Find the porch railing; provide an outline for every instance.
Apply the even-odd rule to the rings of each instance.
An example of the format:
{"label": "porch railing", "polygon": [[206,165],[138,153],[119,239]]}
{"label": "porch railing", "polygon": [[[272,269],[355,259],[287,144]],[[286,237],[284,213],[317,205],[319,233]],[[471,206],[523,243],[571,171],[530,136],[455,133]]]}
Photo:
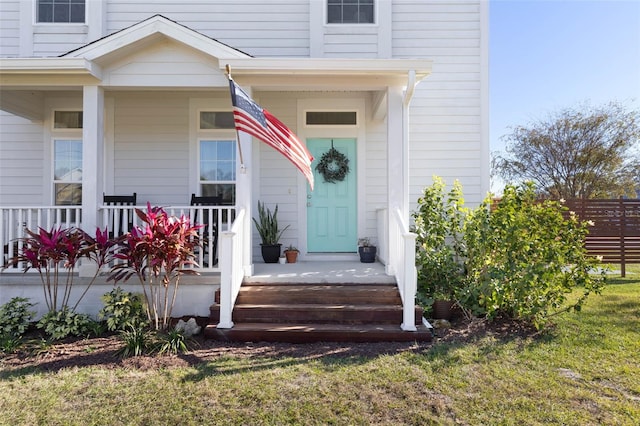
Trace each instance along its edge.
{"label": "porch railing", "polygon": [[[49,230],[55,227],[67,228],[72,227],[82,228],[82,208],[78,206],[47,206],[43,207],[23,206],[11,207],[0,207],[0,260],[2,264],[0,268],[3,272],[14,273],[23,273],[25,265],[19,264],[3,269],[7,265],[8,261],[17,255],[22,247],[20,239],[26,236],[26,228],[36,232],[40,228]],[[29,272],[38,272],[32,268]]]}
{"label": "porch railing", "polygon": [[245,227],[243,224],[246,214],[244,209],[239,211],[230,231],[222,233],[220,260],[222,267],[220,282],[220,319],[217,328],[232,328],[234,324],[232,320],[232,311],[244,277],[244,271],[242,261],[244,234]]}
{"label": "porch railing", "polygon": [[219,258],[221,251],[220,241],[222,234],[230,229],[236,216],[236,208],[233,206],[173,206],[164,208],[168,214],[178,216],[185,215],[190,218],[191,223],[207,225],[199,229],[199,238],[202,243],[202,247],[196,251],[196,262],[200,265],[196,269],[201,272],[221,272],[221,262]]}
{"label": "porch railing", "polygon": [[389,249],[388,253],[390,269],[395,275],[403,306],[403,321],[401,328],[406,331],[416,331],[415,320],[415,299],[417,287],[417,273],[415,263],[415,247],[417,235],[411,232],[405,222],[399,209],[392,210],[389,227]]}
{"label": "porch railing", "polygon": [[[0,268],[6,266],[9,260],[16,256],[22,247],[20,239],[26,236],[25,230],[29,229],[35,231],[40,227],[48,230],[54,227],[68,228],[73,227],[82,228],[82,208],[78,206],[40,206],[12,207],[0,207]],[[221,272],[219,259],[220,247],[220,236],[230,229],[236,214],[235,206],[172,206],[164,208],[169,215],[177,215],[186,214],[192,222],[202,223],[206,217],[207,226],[199,229],[199,236],[204,245],[196,251],[197,270],[203,272]],[[107,227],[111,237],[117,237],[130,230],[131,226],[141,226],[141,221],[135,213],[136,206],[99,206],[101,220],[100,228]],[[25,265],[18,264],[4,270],[4,272],[23,273]],[[95,230],[83,229],[92,235]],[[33,268],[30,272],[36,272]]]}

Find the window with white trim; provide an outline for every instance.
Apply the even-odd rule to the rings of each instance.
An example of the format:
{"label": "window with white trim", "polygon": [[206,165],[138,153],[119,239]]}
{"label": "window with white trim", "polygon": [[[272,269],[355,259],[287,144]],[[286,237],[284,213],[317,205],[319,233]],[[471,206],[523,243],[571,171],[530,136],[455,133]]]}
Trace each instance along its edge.
{"label": "window with white trim", "polygon": [[53,144],[53,179],[54,201],[55,205],[82,205],[82,140],[68,139],[54,139]]}
{"label": "window with white trim", "polygon": [[236,173],[236,149],[235,130],[232,111],[200,111],[199,116],[199,174],[199,188],[201,196],[220,196],[223,205],[235,205]]}
{"label": "window with white trim", "polygon": [[85,6],[85,0],[38,0],[37,3],[36,22],[41,23],[85,23],[86,19]]}
{"label": "window with white trim", "polygon": [[55,205],[82,205],[82,177],[83,167],[82,160],[83,148],[82,143],[83,111],[78,111],[57,110],[53,112],[52,135],[52,169],[53,201]]}
{"label": "window with white trim", "polygon": [[374,0],[327,0],[327,24],[374,24]]}
{"label": "window with white trim", "polygon": [[222,203],[226,205],[235,205],[236,158],[236,140],[200,140],[200,164],[199,169],[200,191],[202,196],[217,196],[221,197]]}

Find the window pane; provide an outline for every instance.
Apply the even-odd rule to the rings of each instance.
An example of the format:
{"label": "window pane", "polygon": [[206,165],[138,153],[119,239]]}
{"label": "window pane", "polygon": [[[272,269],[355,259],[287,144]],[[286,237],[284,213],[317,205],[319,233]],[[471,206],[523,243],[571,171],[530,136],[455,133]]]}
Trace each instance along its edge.
{"label": "window pane", "polygon": [[70,8],[69,4],[55,4],[54,7],[54,22],[59,22],[61,23],[70,22]]}
{"label": "window pane", "polygon": [[236,177],[236,166],[235,141],[200,141],[200,181],[235,181]]}
{"label": "window pane", "polygon": [[53,22],[53,4],[48,4],[41,1],[38,6],[38,13],[37,22],[46,23]]}
{"label": "window pane", "polygon": [[328,23],[342,23],[342,13],[341,6],[339,5],[333,5],[329,4],[328,9]]}
{"label": "window pane", "polygon": [[200,181],[213,181],[217,180],[217,171],[216,173],[217,162],[211,161],[201,161],[200,170]]}
{"label": "window pane", "polygon": [[55,183],[55,205],[82,205],[82,184],[78,183]]}
{"label": "window pane", "polygon": [[38,0],[37,9],[37,22],[45,23],[45,22],[68,23],[81,23],[85,22],[85,0]]}
{"label": "window pane", "polygon": [[233,112],[204,112],[204,111],[200,113],[200,129],[235,129],[234,123]]}
{"label": "window pane", "polygon": [[217,172],[217,179],[215,180],[222,181],[235,181],[235,163],[227,161],[218,163]]}
{"label": "window pane", "polygon": [[357,23],[374,23],[374,0],[327,0],[327,23],[341,23],[352,24]]}
{"label": "window pane", "polygon": [[80,182],[82,179],[82,141],[72,141],[56,140],[54,144],[54,179],[58,181],[75,182]]}
{"label": "window pane", "polygon": [[230,161],[235,160],[235,142],[231,141],[217,141],[218,153],[218,160],[225,160]]}
{"label": "window pane", "polygon": [[75,23],[81,23],[85,22],[85,8],[84,1],[80,2],[76,1],[74,5],[72,1],[70,13],[70,22]]}
{"label": "window pane", "polygon": [[54,111],[54,128],[61,129],[83,129],[83,111]]}
{"label": "window pane", "polygon": [[310,111],[306,113],[306,125],[357,125],[357,113],[354,111]]}
{"label": "window pane", "polygon": [[201,184],[201,192],[202,196],[222,196],[222,203],[225,205],[235,205],[235,184]]}
{"label": "window pane", "polygon": [[367,5],[362,5],[360,6],[359,15],[359,22],[362,23],[374,23],[374,12],[373,5],[365,6]]}

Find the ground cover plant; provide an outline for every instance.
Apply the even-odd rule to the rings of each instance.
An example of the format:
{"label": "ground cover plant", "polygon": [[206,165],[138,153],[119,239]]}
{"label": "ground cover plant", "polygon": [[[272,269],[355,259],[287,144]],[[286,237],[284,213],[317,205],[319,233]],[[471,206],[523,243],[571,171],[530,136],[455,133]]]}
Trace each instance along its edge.
{"label": "ground cover plant", "polygon": [[[513,322],[459,321],[429,344],[395,343],[367,344],[325,344],[295,345],[256,343],[236,344],[201,340],[201,346],[178,356],[141,356],[121,359],[114,354],[123,343],[116,336],[69,341],[34,347],[0,357],[0,424],[48,424],[52,425],[121,424],[418,424],[637,425],[640,418],[640,298],[640,268],[635,265],[625,279],[613,276],[600,297],[587,299],[580,312],[555,316],[555,325],[542,331]],[[568,297],[580,298],[579,290]]]}

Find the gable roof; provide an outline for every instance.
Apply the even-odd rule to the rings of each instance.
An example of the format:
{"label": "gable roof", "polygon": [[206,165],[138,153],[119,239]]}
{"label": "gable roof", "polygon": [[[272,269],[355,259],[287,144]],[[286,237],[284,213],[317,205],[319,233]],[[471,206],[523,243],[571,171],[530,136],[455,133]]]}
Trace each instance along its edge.
{"label": "gable roof", "polygon": [[82,58],[99,63],[114,55],[122,55],[140,49],[140,47],[156,41],[159,38],[165,37],[191,47],[204,53],[222,60],[244,58],[251,58],[251,56],[241,51],[200,33],[161,15],[155,15],[145,20],[76,49],[60,56],[62,58]]}

